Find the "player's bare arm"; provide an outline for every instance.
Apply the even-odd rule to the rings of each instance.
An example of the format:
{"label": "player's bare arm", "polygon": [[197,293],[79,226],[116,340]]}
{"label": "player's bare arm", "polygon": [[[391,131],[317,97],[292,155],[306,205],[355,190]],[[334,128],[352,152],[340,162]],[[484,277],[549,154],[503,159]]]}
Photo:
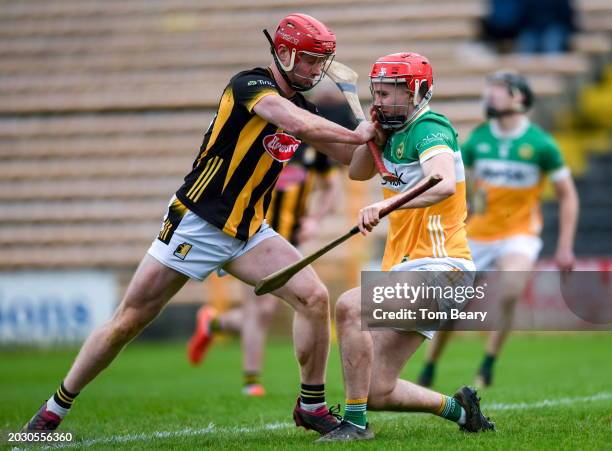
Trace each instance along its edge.
{"label": "player's bare arm", "polygon": [[[417,198],[403,205],[398,209],[417,208],[423,208],[440,202],[454,194],[456,189],[455,164],[452,153],[448,152],[433,157],[421,164],[425,176],[437,174],[441,175],[443,180],[435,186]],[[369,232],[380,222],[380,211],[402,194],[397,195],[370,205],[360,210],[358,220],[358,226],[362,234]]]}
{"label": "player's bare arm", "polygon": [[[374,160],[371,153],[366,145],[362,145],[357,148],[353,154],[349,170],[349,177],[353,180],[362,181],[371,179],[376,174],[377,170]],[[374,141],[379,148],[383,149],[386,143],[388,137],[387,135],[376,120],[376,114],[374,110],[371,110],[371,120],[375,127],[375,132]]]}
{"label": "player's bare arm", "polygon": [[363,181],[371,179],[376,173],[376,167],[373,159],[366,145],[360,145],[354,152],[349,168],[349,176],[352,180]]}
{"label": "player's bare arm", "polygon": [[363,122],[353,131],[332,122],[298,107],[286,99],[280,96],[265,96],[254,107],[254,112],[268,122],[272,123],[309,143],[325,154],[338,161],[345,164],[349,164],[355,146],[364,143],[374,136],[374,125],[368,122]]}
{"label": "player's bare arm", "polygon": [[559,218],[559,234],[556,253],[555,254],[555,261],[559,269],[563,271],[571,270],[574,266],[575,258],[573,251],[573,246],[579,211],[579,201],[575,186],[572,178],[569,176],[554,182],[555,193],[558,200],[560,213]]}

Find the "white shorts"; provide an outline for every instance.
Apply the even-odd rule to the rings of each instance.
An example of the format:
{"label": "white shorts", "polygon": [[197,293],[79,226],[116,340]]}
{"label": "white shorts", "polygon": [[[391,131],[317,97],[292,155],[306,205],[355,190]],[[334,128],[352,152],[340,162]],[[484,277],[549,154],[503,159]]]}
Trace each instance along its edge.
{"label": "white shorts", "polygon": [[243,241],[230,236],[192,212],[187,211],[174,231],[168,245],[156,238],[147,252],[162,264],[194,279],[203,280],[214,270],[219,271],[223,266],[244,254],[268,238],[280,236],[264,221],[258,232],[247,241]]}
{"label": "white shorts", "polygon": [[[476,268],[472,261],[460,258],[444,257],[442,258],[424,258],[406,261],[393,266],[389,271],[427,271],[436,272],[459,271],[463,273],[463,276],[454,280],[449,284],[448,280],[443,281],[447,285],[458,285],[469,286],[473,285]],[[435,331],[427,330],[418,330],[417,332],[429,339],[433,338]],[[434,284],[440,282],[433,279],[427,282]],[[440,306],[443,308],[446,306]]]}
{"label": "white shorts", "polygon": [[486,241],[469,239],[468,241],[474,263],[478,271],[485,271],[494,270],[497,260],[505,255],[512,254],[519,254],[527,256],[532,262],[536,261],[541,250],[542,246],[542,241],[538,236],[526,235],[516,235],[508,238],[498,240]]}

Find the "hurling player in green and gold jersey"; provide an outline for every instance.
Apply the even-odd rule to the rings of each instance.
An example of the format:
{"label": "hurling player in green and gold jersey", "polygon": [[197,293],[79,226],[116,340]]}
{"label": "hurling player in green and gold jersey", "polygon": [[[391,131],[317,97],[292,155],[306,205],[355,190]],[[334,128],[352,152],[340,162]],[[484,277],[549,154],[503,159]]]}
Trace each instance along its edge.
{"label": "hurling player in green and gold jersey", "polygon": [[[559,230],[555,261],[560,271],[572,270],[574,262],[573,245],[579,207],[579,202],[571,175],[553,138],[529,119],[526,114],[533,102],[533,93],[526,79],[515,72],[497,72],[488,78],[484,94],[488,121],[476,128],[461,148],[468,173],[467,177],[471,190],[471,214],[467,224],[467,230],[471,252],[478,271],[496,270],[513,271],[511,283],[505,284],[498,304],[505,320],[498,331],[490,332],[483,360],[477,374],[477,385],[488,386],[492,383],[494,363],[507,336],[517,299],[526,287],[527,276],[534,266],[542,246],[540,235],[542,224],[540,197],[545,177],[553,183],[560,207]],[[450,333],[438,333],[429,348],[425,367],[418,381],[425,386],[431,386],[434,377],[435,365]]]}

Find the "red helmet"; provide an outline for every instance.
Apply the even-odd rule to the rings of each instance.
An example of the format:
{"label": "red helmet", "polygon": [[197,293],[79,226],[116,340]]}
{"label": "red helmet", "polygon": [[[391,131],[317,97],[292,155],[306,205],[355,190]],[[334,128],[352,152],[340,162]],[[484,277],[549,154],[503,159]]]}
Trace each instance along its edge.
{"label": "red helmet", "polygon": [[336,47],[336,39],[334,33],[325,25],[313,17],[305,14],[295,13],[287,16],[280,21],[274,36],[274,46],[276,51],[282,43],[291,50],[308,52],[320,56],[334,55]]}
{"label": "red helmet", "polygon": [[[271,41],[273,55],[277,66],[290,86],[296,90],[301,91],[310,89],[322,79],[335,54],[336,40],[334,33],[325,25],[313,17],[298,12],[287,16],[281,20]],[[317,79],[311,79],[311,83],[307,86],[291,81],[287,78],[287,73],[293,71],[296,64],[304,54],[320,59],[323,69]],[[281,45],[286,47],[291,53],[291,58],[288,64],[283,64],[277,56]]]}
{"label": "red helmet", "polygon": [[421,55],[416,53],[405,52],[392,54],[379,58],[372,67],[370,74],[370,85],[373,96],[376,83],[389,83],[397,85],[405,84],[412,95],[415,110],[409,115],[400,113],[406,109],[407,105],[393,105],[396,109],[392,115],[382,113],[380,106],[374,105],[377,110],[379,121],[384,128],[401,128],[418,114],[428,103],[431,98],[433,90],[433,71],[428,59]]}

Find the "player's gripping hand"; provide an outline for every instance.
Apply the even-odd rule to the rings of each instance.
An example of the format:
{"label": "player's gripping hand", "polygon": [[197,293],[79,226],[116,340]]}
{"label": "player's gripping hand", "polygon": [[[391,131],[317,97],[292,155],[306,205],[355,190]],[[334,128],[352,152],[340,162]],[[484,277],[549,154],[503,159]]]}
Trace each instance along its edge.
{"label": "player's gripping hand", "polygon": [[375,127],[375,134],[374,141],[381,151],[385,146],[388,138],[388,134],[383,130],[380,124],[377,119],[376,109],[372,106],[370,110],[371,121]]}
{"label": "player's gripping hand", "polygon": [[383,208],[387,206],[387,201],[381,201],[370,205],[363,208],[359,211],[358,222],[358,227],[362,235],[364,236],[374,228],[380,221],[380,213]]}
{"label": "player's gripping hand", "polygon": [[362,144],[374,138],[376,133],[376,129],[373,123],[368,121],[360,122],[354,132],[357,133]]}

